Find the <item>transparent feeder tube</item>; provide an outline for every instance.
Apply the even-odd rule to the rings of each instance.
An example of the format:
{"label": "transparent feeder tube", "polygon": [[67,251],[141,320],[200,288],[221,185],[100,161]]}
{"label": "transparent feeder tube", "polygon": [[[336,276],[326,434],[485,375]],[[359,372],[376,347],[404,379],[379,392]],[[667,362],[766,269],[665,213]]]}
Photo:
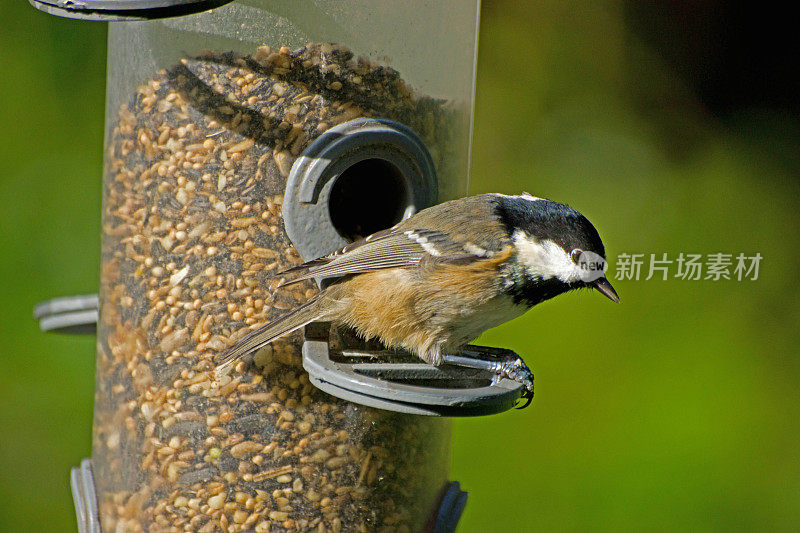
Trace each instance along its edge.
{"label": "transparent feeder tube", "polygon": [[361,117],[380,117],[400,122],[416,132],[431,152],[438,176],[440,201],[466,193],[478,5],[461,2],[417,3],[377,7],[367,2],[262,2],[231,3],[212,12],[155,22],[110,24],[107,125],[102,228],[102,264],[92,459],[102,530],[146,531],[419,530],[433,512],[448,474],[450,426],[446,419],[395,414],[341,401],[314,388],[302,367],[298,334],[279,339],[217,380],[212,370],[219,355],[249,331],[313,297],[318,288],[310,282],[276,290],[273,274],[303,261],[283,230],[282,206],[286,180],[294,161],[312,141],[331,127]]}

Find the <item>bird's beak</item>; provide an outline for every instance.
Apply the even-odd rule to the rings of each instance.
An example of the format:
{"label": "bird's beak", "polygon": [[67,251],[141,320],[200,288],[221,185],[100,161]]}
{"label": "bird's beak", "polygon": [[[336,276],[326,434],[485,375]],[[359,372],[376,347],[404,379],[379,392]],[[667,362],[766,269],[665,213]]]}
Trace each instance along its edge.
{"label": "bird's beak", "polygon": [[601,277],[594,281],[592,284],[594,288],[614,302],[616,303],[620,303],[619,297],[614,289],[610,283],[605,277]]}

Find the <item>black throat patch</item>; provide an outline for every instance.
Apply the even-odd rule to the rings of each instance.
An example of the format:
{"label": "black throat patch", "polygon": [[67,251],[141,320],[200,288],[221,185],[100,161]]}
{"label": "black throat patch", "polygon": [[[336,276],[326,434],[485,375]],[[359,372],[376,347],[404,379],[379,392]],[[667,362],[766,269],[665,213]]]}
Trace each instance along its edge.
{"label": "black throat patch", "polygon": [[557,278],[543,279],[532,278],[526,275],[523,266],[516,262],[512,262],[514,266],[509,269],[506,274],[507,283],[505,292],[512,297],[514,303],[518,305],[524,305],[528,307],[532,307],[542,302],[581,286],[578,284],[569,284],[562,281]]}

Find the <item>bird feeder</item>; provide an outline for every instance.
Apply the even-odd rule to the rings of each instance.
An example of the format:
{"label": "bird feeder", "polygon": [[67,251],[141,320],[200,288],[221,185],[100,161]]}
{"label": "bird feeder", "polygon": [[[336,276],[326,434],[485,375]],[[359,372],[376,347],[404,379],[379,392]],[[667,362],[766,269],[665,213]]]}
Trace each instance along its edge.
{"label": "bird feeder", "polygon": [[320,287],[310,281],[279,289],[274,274],[391,225],[436,202],[463,196],[467,192],[479,2],[270,1],[86,0],[82,2],[30,1],[41,10],[74,18],[110,20],[102,222],[102,260],[99,297],[62,298],[36,307],[44,330],[98,332],[92,459],[73,472],[73,488],[82,531],[258,531],[311,530],[452,531],[467,497],[448,477],[450,422],[440,415],[486,414],[509,409],[520,395],[521,385],[481,371],[437,369],[361,341],[326,324],[311,324],[306,331],[275,341],[219,378],[213,372],[218,357],[248,332],[313,297]]}

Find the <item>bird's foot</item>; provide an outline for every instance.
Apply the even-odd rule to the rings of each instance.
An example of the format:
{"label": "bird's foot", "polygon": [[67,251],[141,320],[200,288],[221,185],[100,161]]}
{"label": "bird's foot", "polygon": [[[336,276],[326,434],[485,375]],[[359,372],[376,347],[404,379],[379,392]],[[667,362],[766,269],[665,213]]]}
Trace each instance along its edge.
{"label": "bird's foot", "polygon": [[509,350],[503,350],[504,355],[488,355],[484,351],[473,350],[471,346],[462,350],[460,355],[443,355],[443,363],[470,368],[475,368],[489,371],[495,375],[495,381],[505,377],[523,385],[525,389],[520,399],[525,401],[523,405],[516,407],[520,409],[527,407],[531,403],[534,393],[534,375],[524,361],[515,353]]}
{"label": "bird's foot", "polygon": [[501,363],[500,368],[503,376],[520,383],[525,387],[525,391],[521,397],[525,402],[521,406],[517,406],[518,410],[527,407],[532,401],[534,394],[534,375],[525,362],[518,356],[514,355],[513,357],[506,360]]}

